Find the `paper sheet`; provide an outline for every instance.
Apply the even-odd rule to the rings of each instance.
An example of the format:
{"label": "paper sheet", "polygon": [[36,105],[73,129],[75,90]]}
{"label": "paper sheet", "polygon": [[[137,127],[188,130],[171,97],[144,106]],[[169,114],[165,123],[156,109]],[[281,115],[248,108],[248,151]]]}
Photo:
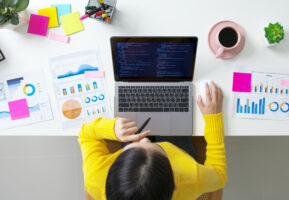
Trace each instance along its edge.
{"label": "paper sheet", "polygon": [[28,73],[21,76],[8,78],[0,81],[0,129],[6,129],[12,127],[25,125],[39,122],[52,119],[52,114],[47,93],[43,82],[44,78],[42,72],[38,71],[32,71]]}
{"label": "paper sheet", "polygon": [[84,30],[84,27],[82,21],[79,20],[80,17],[79,12],[74,12],[60,17],[61,23],[63,28],[66,35],[70,35],[77,32]]}
{"label": "paper sheet", "polygon": [[48,27],[55,27],[59,26],[57,15],[57,11],[56,7],[50,7],[48,8],[39,9],[38,11],[38,14],[42,16],[46,16],[49,17]]}
{"label": "paper sheet", "polygon": [[51,73],[54,85],[54,90],[58,106],[58,109],[63,128],[80,128],[83,123],[93,120],[99,117],[103,117],[112,118],[113,116],[111,108],[104,78],[88,78],[84,75],[88,72],[96,72],[103,69],[97,50],[90,51],[80,52],[59,57],[51,58],[49,62]]}
{"label": "paper sheet", "polygon": [[248,73],[252,74],[250,86],[250,90],[248,93],[238,92],[234,92],[233,107],[233,117],[248,118],[264,119],[283,120],[289,120],[289,85],[284,84],[283,80],[289,80],[289,72],[277,72],[273,70],[275,69],[262,71],[262,68],[258,68],[248,67],[249,68],[242,68],[247,70]]}
{"label": "paper sheet", "polygon": [[57,9],[58,23],[61,24],[60,17],[61,16],[71,13],[71,5],[69,4],[54,4],[50,6],[52,7],[56,7]]}
{"label": "paper sheet", "polygon": [[49,17],[43,16],[32,14],[31,13],[30,18],[27,32],[31,34],[41,35],[42,36],[46,36],[47,32],[48,25],[49,19]]}

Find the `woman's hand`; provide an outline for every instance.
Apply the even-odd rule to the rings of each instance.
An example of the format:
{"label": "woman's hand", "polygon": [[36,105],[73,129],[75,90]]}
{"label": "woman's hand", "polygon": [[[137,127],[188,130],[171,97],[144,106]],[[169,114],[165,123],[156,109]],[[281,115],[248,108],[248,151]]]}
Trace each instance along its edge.
{"label": "woman's hand", "polygon": [[135,122],[130,119],[124,118],[120,118],[116,120],[114,129],[116,137],[119,139],[123,142],[127,142],[138,141],[144,138],[150,134],[151,133],[150,131],[146,131],[139,134],[134,134],[137,132],[138,128]]}
{"label": "woman's hand", "polygon": [[206,83],[206,105],[203,104],[201,95],[198,98],[198,99],[197,103],[203,115],[212,114],[216,114],[222,112],[223,96],[222,90],[216,86],[214,82],[209,83],[211,84],[212,90],[210,95],[210,92],[208,83]]}

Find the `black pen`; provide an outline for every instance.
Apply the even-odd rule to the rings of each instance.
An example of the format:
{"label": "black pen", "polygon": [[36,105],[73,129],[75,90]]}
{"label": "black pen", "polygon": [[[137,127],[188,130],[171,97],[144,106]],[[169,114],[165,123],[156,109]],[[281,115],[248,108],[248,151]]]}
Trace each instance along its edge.
{"label": "black pen", "polygon": [[141,133],[143,129],[144,129],[151,119],[151,117],[149,117],[138,130],[135,134],[137,134]]}

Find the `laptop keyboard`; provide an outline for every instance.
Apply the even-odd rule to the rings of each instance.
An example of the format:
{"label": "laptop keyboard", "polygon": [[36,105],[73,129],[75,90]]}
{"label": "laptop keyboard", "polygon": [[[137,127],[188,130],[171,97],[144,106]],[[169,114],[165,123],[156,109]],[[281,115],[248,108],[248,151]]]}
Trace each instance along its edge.
{"label": "laptop keyboard", "polygon": [[119,112],[189,112],[189,86],[119,86]]}

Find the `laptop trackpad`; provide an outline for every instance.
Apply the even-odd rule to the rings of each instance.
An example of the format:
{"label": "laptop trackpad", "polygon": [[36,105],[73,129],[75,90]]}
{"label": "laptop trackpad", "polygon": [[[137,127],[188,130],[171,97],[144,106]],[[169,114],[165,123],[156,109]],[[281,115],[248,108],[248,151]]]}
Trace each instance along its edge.
{"label": "laptop trackpad", "polygon": [[147,126],[145,127],[143,131],[147,130],[151,130],[152,133],[150,134],[155,135],[169,135],[171,131],[171,126],[170,128],[171,122],[171,116],[167,113],[140,113],[142,114],[137,114],[137,123],[138,127],[142,126],[143,123],[150,117],[151,117],[151,119]]}

